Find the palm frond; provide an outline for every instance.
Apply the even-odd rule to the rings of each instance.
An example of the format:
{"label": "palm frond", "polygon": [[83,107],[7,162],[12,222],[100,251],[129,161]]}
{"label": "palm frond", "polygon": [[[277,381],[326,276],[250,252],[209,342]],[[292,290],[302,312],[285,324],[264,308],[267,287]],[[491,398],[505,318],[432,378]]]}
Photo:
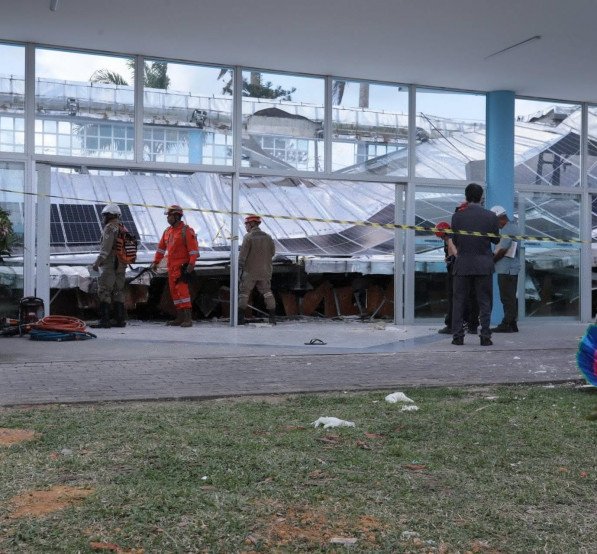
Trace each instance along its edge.
{"label": "palm frond", "polygon": [[92,74],[90,78],[90,82],[95,83],[111,84],[128,86],[128,82],[124,78],[123,76],[116,72],[112,71],[108,69],[99,69]]}

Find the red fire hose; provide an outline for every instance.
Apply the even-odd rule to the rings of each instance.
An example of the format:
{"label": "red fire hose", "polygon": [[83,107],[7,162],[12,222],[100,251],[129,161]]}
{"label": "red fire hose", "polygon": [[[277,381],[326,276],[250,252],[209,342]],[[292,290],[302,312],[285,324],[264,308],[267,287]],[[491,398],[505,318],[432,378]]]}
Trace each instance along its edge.
{"label": "red fire hose", "polygon": [[48,331],[55,331],[71,333],[74,332],[85,332],[86,328],[85,322],[77,318],[66,316],[60,316],[47,316],[43,318],[35,323],[30,324],[31,328]]}

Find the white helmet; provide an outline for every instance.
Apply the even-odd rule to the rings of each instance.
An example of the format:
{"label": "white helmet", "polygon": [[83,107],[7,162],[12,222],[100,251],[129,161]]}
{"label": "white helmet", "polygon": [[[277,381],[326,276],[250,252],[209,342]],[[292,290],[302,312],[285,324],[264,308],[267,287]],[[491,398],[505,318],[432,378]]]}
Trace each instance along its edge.
{"label": "white helmet", "polygon": [[110,214],[111,215],[115,215],[119,217],[121,216],[121,210],[119,206],[115,204],[109,204],[104,207],[102,211],[102,215]]}

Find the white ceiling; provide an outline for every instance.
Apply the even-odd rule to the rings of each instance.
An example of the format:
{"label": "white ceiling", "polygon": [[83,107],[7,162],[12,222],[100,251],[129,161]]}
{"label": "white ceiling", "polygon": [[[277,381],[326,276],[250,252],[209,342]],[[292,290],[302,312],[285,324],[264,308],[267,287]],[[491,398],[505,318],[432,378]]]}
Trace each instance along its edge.
{"label": "white ceiling", "polygon": [[[58,0],[58,11],[49,11],[50,0],[2,0],[0,14],[0,40],[28,41],[51,45],[148,55],[228,65],[242,65],[252,67],[483,91],[512,90],[520,95],[558,99],[597,102],[597,0],[203,0]],[[491,54],[535,35],[543,37],[505,53],[485,59]]]}

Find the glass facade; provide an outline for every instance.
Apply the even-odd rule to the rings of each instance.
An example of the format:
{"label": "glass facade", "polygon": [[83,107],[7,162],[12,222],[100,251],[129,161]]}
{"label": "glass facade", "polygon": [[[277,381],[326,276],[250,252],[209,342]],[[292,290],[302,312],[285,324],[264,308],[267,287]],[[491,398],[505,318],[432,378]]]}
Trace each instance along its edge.
{"label": "glass facade", "polygon": [[242,108],[243,130],[242,141],[242,167],[274,169],[280,171],[314,171],[319,172],[324,170],[324,149],[323,134],[325,83],[323,78],[307,77],[273,73],[256,71],[243,71]]}
{"label": "glass facade", "polygon": [[574,187],[580,187],[580,152],[581,106],[576,104],[516,99],[515,106],[515,184],[520,185],[528,185]]}
{"label": "glass facade", "polygon": [[16,317],[18,313],[18,301],[23,295],[23,262],[25,229],[24,212],[24,198],[23,194],[25,178],[24,165],[20,163],[0,162],[0,190],[0,213],[0,316]]}
{"label": "glass facade", "polygon": [[390,175],[404,177],[408,172],[408,87],[341,80],[333,80],[332,87],[333,110],[332,115],[332,170],[336,173],[366,173],[374,175]]}
{"label": "glass facade", "polygon": [[[433,234],[422,232],[415,232],[415,317],[424,318],[443,318],[447,311],[447,278],[444,245],[444,241]],[[415,225],[426,227],[434,227],[441,222],[451,223],[452,216],[456,209],[464,200],[464,190],[438,188],[418,188],[415,193]]]}
{"label": "glass facade", "polygon": [[423,178],[450,179],[483,182],[485,178],[485,95],[453,92],[433,89],[416,88],[416,157],[415,176]]}
{"label": "glass facade", "polygon": [[232,69],[201,66],[151,60],[146,60],[143,105],[144,115],[143,160],[148,161],[184,164],[231,165],[233,158],[232,115],[234,73]]}
{"label": "glass facade", "polygon": [[[521,263],[524,259],[524,278],[525,312],[526,317],[539,316],[579,316],[580,274],[580,243],[563,243],[526,240],[522,243]],[[556,239],[580,239],[580,221],[581,205],[579,196],[567,194],[551,194],[546,192],[528,193],[519,192],[516,197],[515,216],[521,233],[529,236]]]}
{"label": "glass facade", "polygon": [[20,46],[0,44],[0,151],[24,153],[25,136],[24,125],[25,81],[25,48]]}
{"label": "glass facade", "polygon": [[38,154],[132,160],[134,155],[134,59],[130,58],[71,52],[37,48],[36,53],[36,89],[35,152]]}
{"label": "glass facade", "polygon": [[[25,45],[0,44],[0,158],[2,182],[24,189],[26,161],[56,160],[55,166],[78,167],[77,171],[54,170],[51,181],[52,193],[62,199],[51,203],[50,255],[91,256],[97,247],[98,207],[108,199],[127,206],[148,258],[159,237],[159,214],[133,204],[165,205],[173,201],[188,208],[200,235],[201,247],[208,252],[229,251],[233,230],[229,228],[234,174],[239,184],[240,210],[274,215],[263,222],[276,238],[279,252],[295,261],[304,256],[312,275],[331,273],[351,280],[357,276],[379,275],[385,295],[389,294],[388,271],[393,272],[394,230],[366,224],[394,222],[396,188],[406,183],[415,190],[401,209],[414,215],[416,225],[431,226],[450,219],[469,181],[484,183],[486,149],[485,94],[318,76],[294,75],[260,69],[222,67],[144,57],[69,51],[30,45],[35,61],[35,115],[30,127],[25,124]],[[534,236],[580,239],[581,195],[551,193],[552,187],[578,188],[597,184],[597,107],[588,105],[587,175],[582,175],[582,104],[517,98],[515,105],[515,182],[521,231]],[[530,242],[524,244],[525,311],[527,316],[580,316],[580,244]],[[415,307],[406,316],[443,318],[445,270],[441,241],[431,233],[415,233],[415,257],[403,263],[415,285],[404,301]],[[25,228],[23,201],[1,192],[16,232],[15,253],[22,247]],[[143,91],[135,91],[135,63],[143,67]],[[2,265],[23,265],[22,256],[5,257]],[[416,114],[409,114],[409,91],[414,91]],[[182,174],[200,165],[204,173]],[[333,277],[332,288],[341,284]]]}

